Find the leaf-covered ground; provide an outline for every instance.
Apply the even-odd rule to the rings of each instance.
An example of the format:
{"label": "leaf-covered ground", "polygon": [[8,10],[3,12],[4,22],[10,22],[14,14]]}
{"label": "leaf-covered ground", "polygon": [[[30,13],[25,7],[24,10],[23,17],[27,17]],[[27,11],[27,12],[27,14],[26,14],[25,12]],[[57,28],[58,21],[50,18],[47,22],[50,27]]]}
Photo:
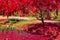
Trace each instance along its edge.
{"label": "leaf-covered ground", "polygon": [[42,27],[42,23],[38,22],[40,21],[36,22],[36,20],[19,20],[21,21],[17,20],[19,21],[14,20],[16,21],[12,20],[7,20],[3,19],[1,20],[0,21],[1,21],[0,24],[0,40],[60,40],[60,23],[56,22],[58,23],[55,22],[54,24],[53,22],[47,23],[45,21],[45,25],[46,26]]}

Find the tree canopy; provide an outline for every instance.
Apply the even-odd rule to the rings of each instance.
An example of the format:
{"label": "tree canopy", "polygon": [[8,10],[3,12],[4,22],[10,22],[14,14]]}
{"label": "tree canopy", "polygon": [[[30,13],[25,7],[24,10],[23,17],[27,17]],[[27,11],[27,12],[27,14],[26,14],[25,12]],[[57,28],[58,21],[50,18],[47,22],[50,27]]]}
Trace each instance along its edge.
{"label": "tree canopy", "polygon": [[20,11],[20,9],[23,13],[24,15],[24,13],[27,14],[30,12],[28,10],[32,9],[33,13],[34,13],[41,9],[42,11],[49,10],[51,11],[54,10],[60,9],[60,0],[0,0],[0,15],[3,11],[5,13],[3,14],[7,16],[13,14],[13,12],[18,11]]}

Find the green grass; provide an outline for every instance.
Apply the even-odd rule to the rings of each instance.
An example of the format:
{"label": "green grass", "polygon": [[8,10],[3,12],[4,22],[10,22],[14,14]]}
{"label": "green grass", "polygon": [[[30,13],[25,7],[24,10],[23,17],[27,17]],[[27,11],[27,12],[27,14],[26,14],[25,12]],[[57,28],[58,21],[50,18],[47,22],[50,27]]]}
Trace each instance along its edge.
{"label": "green grass", "polygon": [[6,25],[2,25],[0,28],[0,30],[4,31],[5,30],[12,30],[17,27],[20,26],[22,26],[26,24],[32,24],[33,21],[31,20],[20,20],[20,21],[11,25],[7,27]]}
{"label": "green grass", "polygon": [[6,26],[2,26],[1,25],[0,30],[6,30],[8,28]]}
{"label": "green grass", "polygon": [[30,20],[22,20],[10,26],[15,27],[22,26],[26,24],[30,24],[34,21]]}

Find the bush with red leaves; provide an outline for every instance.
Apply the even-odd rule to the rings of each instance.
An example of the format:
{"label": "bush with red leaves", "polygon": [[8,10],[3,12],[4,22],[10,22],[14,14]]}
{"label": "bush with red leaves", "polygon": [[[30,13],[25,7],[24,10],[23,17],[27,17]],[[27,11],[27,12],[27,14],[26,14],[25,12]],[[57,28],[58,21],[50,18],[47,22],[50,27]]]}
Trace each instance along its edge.
{"label": "bush with red leaves", "polygon": [[[29,28],[27,32],[32,34],[35,35],[40,35],[47,38],[48,40],[52,40],[59,39],[58,35],[60,35],[60,24],[59,26],[60,23],[45,23],[45,25],[46,26],[42,27],[42,24],[34,24],[34,26],[30,28]],[[32,23],[32,25],[33,25],[33,24]],[[31,25],[30,24],[30,26],[31,26]],[[57,39],[57,37],[58,37],[58,38]]]}
{"label": "bush with red leaves", "polygon": [[41,40],[48,40],[46,38],[39,35],[32,35],[25,32],[24,31],[20,32],[19,33],[14,30],[13,32],[13,30],[11,31],[0,32],[0,40],[38,40],[36,39]]}

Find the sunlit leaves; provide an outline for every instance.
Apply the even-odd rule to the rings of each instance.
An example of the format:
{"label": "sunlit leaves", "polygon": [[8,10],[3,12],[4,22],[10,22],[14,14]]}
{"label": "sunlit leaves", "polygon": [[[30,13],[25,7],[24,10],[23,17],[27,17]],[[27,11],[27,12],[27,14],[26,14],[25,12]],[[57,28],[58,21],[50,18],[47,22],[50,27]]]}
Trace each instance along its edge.
{"label": "sunlit leaves", "polygon": [[[3,12],[2,10],[4,10],[4,15],[5,13],[6,15],[9,14],[9,16],[11,12],[11,16],[14,12],[22,10],[20,11],[24,12],[22,13],[26,15],[29,14],[29,10],[32,9],[33,13],[38,12],[36,11],[40,10],[40,7],[42,11],[44,11],[48,9],[48,10],[52,11],[53,10],[60,9],[60,1],[58,0],[0,0],[0,10],[1,8],[0,13]],[[7,13],[8,14],[6,14],[6,13]]]}

